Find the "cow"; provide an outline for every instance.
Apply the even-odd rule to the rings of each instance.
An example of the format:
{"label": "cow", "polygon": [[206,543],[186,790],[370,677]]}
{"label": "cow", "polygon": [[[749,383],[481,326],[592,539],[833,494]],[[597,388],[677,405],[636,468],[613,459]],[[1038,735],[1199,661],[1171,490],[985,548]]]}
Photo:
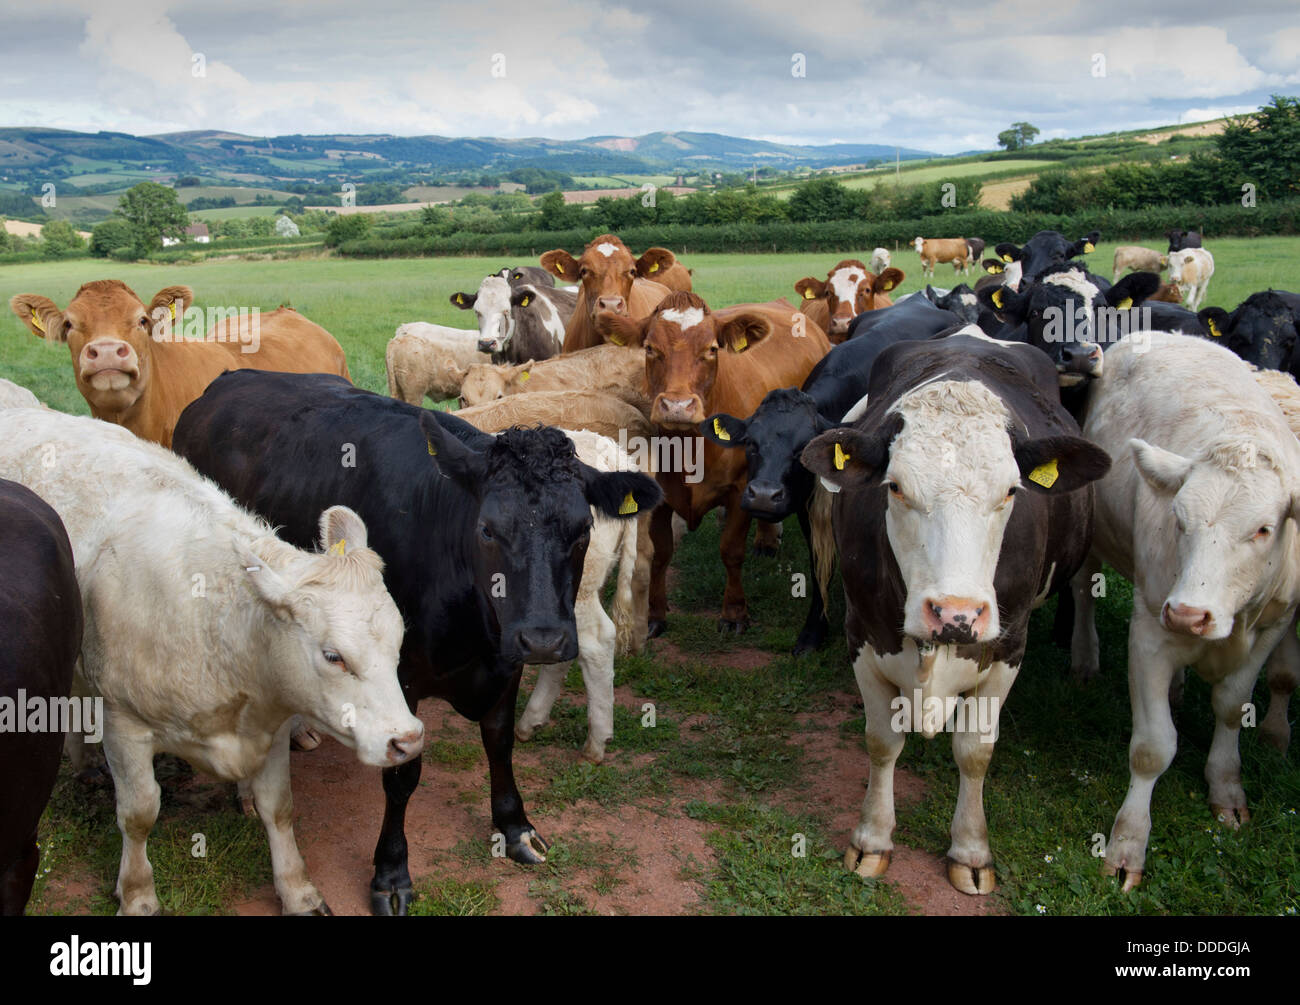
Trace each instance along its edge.
{"label": "cow", "polygon": [[1300,355],[1296,352],[1297,324],[1300,319],[1300,297],[1280,291],[1268,290],[1254,293],[1230,312],[1214,307],[1202,309],[1196,316],[1206,327],[1209,335],[1248,363],[1262,368],[1287,372],[1294,376],[1300,375]]}
{"label": "cow", "polygon": [[1182,300],[1182,293],[1177,283],[1161,283],[1156,292],[1147,299],[1150,301],[1174,304],[1180,304]]}
{"label": "cow", "polygon": [[977,293],[986,287],[1005,285],[1013,290],[1018,290],[1022,272],[1022,265],[1018,260],[1008,263],[1004,262],[1000,259],[987,258],[980,262],[986,273],[976,281],[974,289]]}
{"label": "cow", "polygon": [[862,313],[890,306],[892,301],[887,294],[903,282],[905,275],[900,269],[888,268],[878,276],[857,260],[842,260],[829,272],[825,281],[808,276],[795,282],[794,287],[800,298],[800,309],[836,343],[843,340],[853,319]]}
{"label": "cow", "polygon": [[991,311],[981,305],[971,287],[963,283],[947,291],[939,291],[928,285],[918,294],[940,308],[956,315],[962,322],[979,324],[982,320],[987,319],[991,327],[996,328],[999,324]]}
{"label": "cow", "polygon": [[567,324],[574,310],[578,295],[561,289],[541,288],[527,284],[511,285],[497,275],[483,279],[477,293],[458,292],[450,295],[450,302],[462,310],[473,310],[477,316],[479,336],[478,351],[489,354],[493,363],[520,363],[525,361],[546,359],[558,354],[562,348]]}
{"label": "cow", "polygon": [[[502,397],[527,391],[550,390],[590,390],[615,392],[629,400],[634,395],[643,400],[645,362],[642,350],[606,344],[536,363],[528,362],[512,366],[477,365],[460,374],[460,407],[482,404]],[[644,409],[648,414],[648,402]]]}
{"label": "cow", "polygon": [[870,781],[861,816],[844,859],[846,867],[864,877],[881,877],[889,866],[894,825],[893,770],[907,731],[917,727],[928,740],[953,720],[952,750],[961,778],[947,859],[949,883],[965,894],[988,894],[995,886],[981,788],[997,735],[999,713],[1023,661],[1030,611],[1072,576],[1088,554],[1092,517],[1091,483],[1106,472],[1110,458],[1084,438],[1057,399],[1055,370],[1044,354],[1024,345],[998,343],[971,326],[940,340],[897,343],[881,353],[872,369],[865,412],[853,425],[823,432],[800,455],[805,466],[836,489],[832,518],[845,588],[845,630],[853,668],[865,706]]}
{"label": "cow", "polygon": [[[645,320],[603,311],[597,318],[597,331],[610,342],[645,348],[646,391],[652,402],[651,417],[661,436],[682,446],[677,456],[683,459],[700,423],[715,413],[749,417],[770,388],[798,386],[830,348],[825,333],[811,320],[803,321],[787,301],[739,305],[713,312],[695,293],[673,292]],[[694,530],[709,511],[720,504],[727,508],[719,549],[728,576],[718,629],[736,633],[746,631],[749,621],[741,577],[750,513],[741,504],[747,484],[744,454],[704,440],[702,472],[697,476],[678,463],[656,473],[668,505],[653,513],[651,531],[654,549],[649,618],[651,638],[666,630],[666,571],[674,549],[671,521],[675,512]],[[803,335],[796,334],[795,318],[802,320]]]}
{"label": "cow", "polygon": [[1115,249],[1113,264],[1113,273],[1112,282],[1117,281],[1123,272],[1131,270],[1146,271],[1159,274],[1168,266],[1168,257],[1160,252],[1139,246],[1121,245]]}
{"label": "cow", "polygon": [[[287,541],[309,542],[321,511],[336,504],[352,505],[368,525],[391,592],[407,625],[397,676],[412,711],[422,697],[441,697],[465,717],[478,722],[490,770],[492,820],[509,857],[525,864],[543,863],[548,845],[528,820],[512,769],[514,710],[523,664],[569,663],[578,653],[573,606],[590,531],[591,507],[610,517],[628,517],[658,504],[662,494],[651,478],[636,472],[598,472],[578,461],[571,442],[558,429],[511,429],[494,437],[447,413],[429,411],[365,391],[329,375],[290,375],[239,371],[221,376],[187,410],[177,428],[176,449],[243,503],[281,527]],[[386,807],[370,888],[373,913],[407,914],[412,895],[404,832],[405,808],[421,777],[417,758],[384,772]],[[293,415],[294,436],[281,432],[285,414]]]}
{"label": "cow", "polygon": [[[387,767],[416,759],[423,745],[423,726],[405,707],[396,671],[404,623],[381,578],[381,558],[367,546],[367,527],[352,509],[334,506],[316,514],[304,542],[320,552],[294,548],[171,452],[109,424],[42,409],[0,410],[0,477],[13,478],[39,494],[58,512],[71,541],[86,619],[78,683],[104,700],[104,752],[112,771],[123,850],[116,891],[122,915],[157,914],[160,907],[144,845],[160,807],[152,757],[165,750],[214,776],[247,784],[270,841],[275,883],[285,914],[330,913],[309,879],[293,838],[288,743],[294,715],[303,715],[312,727],[354,749],[363,764]],[[343,377],[321,378],[352,387]],[[240,375],[276,376],[242,369]]]}
{"label": "cow", "polygon": [[563,351],[568,353],[600,344],[601,339],[594,328],[597,312],[608,311],[637,319],[646,317],[671,290],[668,285],[651,279],[667,272],[662,254],[672,256],[663,249],[651,249],[657,253],[649,259],[650,251],[637,260],[621,240],[612,234],[603,234],[589,242],[578,260],[562,249],[551,250],[541,256],[541,265],[562,279],[579,284],[577,304],[566,328]]}
{"label": "cow", "polygon": [[995,252],[1005,265],[1019,264],[1020,273],[1012,282],[1013,273],[1009,267],[1003,282],[1018,289],[1020,284],[1030,282],[1050,267],[1064,263],[1072,258],[1091,253],[1101,237],[1100,231],[1095,230],[1072,243],[1057,231],[1038,231],[1022,247],[1006,241],[995,246]]}
{"label": "cow", "polygon": [[42,404],[33,392],[22,386],[6,379],[0,378],[0,408],[25,407],[41,407]]}
{"label": "cow", "polygon": [[474,365],[488,363],[491,357],[477,349],[479,333],[476,329],[458,329],[422,322],[411,322],[399,326],[386,348],[385,355],[388,392],[390,396],[419,406],[427,395],[435,402],[456,396],[460,390],[458,375]]}
{"label": "cow", "polygon": [[[75,664],[81,649],[83,614],[71,543],[57,513],[36,494],[14,481],[0,479],[0,622],[6,627],[0,649],[0,714],[7,704],[11,720],[0,731],[0,762],[7,767],[0,779],[0,895],[0,916],[21,916],[27,904],[40,860],[37,838],[38,824],[56,780],[65,727],[92,728],[79,714],[74,724],[69,700]],[[43,703],[47,717],[39,730],[17,729],[16,717],[26,718],[31,700]]]}
{"label": "cow", "polygon": [[959,271],[969,271],[970,250],[965,238],[941,239],[926,239],[919,236],[914,239],[913,246],[921,259],[923,275],[933,276],[936,263],[952,262],[955,273]]}
{"label": "cow", "polygon": [[1189,248],[1202,248],[1202,234],[1195,231],[1187,231],[1179,229],[1173,229],[1166,233],[1169,243],[1168,250],[1169,254]]}
{"label": "cow", "polygon": [[974,263],[980,261],[986,247],[986,243],[983,239],[975,238],[966,238],[969,252],[968,257],[968,263]]}
{"label": "cow", "polygon": [[1169,256],[1169,281],[1178,285],[1183,293],[1185,306],[1192,311],[1197,311],[1203,302],[1208,288],[1208,283],[1214,272],[1214,259],[1209,251],[1199,247],[1194,247],[1171,252]]}
{"label": "cow", "polygon": [[[1153,331],[1123,339],[1109,352],[1106,370],[1091,392],[1084,434],[1114,457],[1114,469],[1098,486],[1093,556],[1073,582],[1077,620],[1073,662],[1096,669],[1099,661],[1090,578],[1105,561],[1133,583],[1133,610],[1129,625],[1128,656],[1133,725],[1129,753],[1131,782],[1105,848],[1104,868],[1129,890],[1139,884],[1145,871],[1152,791],[1175,755],[1176,733],[1170,709],[1170,686],[1189,664],[1209,683],[1216,724],[1205,771],[1212,814],[1234,829],[1249,818],[1237,744],[1243,713],[1262,666],[1281,642],[1289,673],[1284,705],[1300,669],[1292,626],[1300,596],[1300,548],[1295,521],[1300,488],[1300,444],[1277,401],[1235,354],[1207,339]],[[1291,386],[1289,411],[1300,409],[1300,391]],[[1270,669],[1270,686],[1283,680]]]}
{"label": "cow", "polygon": [[479,428],[495,431],[511,426],[553,425],[572,430],[585,429],[616,440],[623,436],[644,436],[650,433],[650,424],[638,408],[615,396],[602,391],[577,390],[573,391],[539,391],[515,395],[460,409],[454,414]]}
{"label": "cow", "polygon": [[301,372],[328,372],[349,378],[344,351],[327,331],[284,305],[266,314],[244,311],[217,319],[202,342],[181,337],[182,317],[195,296],[188,286],[168,286],[158,292],[147,307],[133,291],[118,279],[85,283],[62,312],[45,296],[21,293],[10,299],[10,308],[35,336],[69,345],[77,388],[87,401],[92,417],[123,426],[143,439],[170,446],[173,428],[183,408],[198,396],[213,378],[225,371],[244,368]]}
{"label": "cow", "polygon": [[890,267],[891,263],[891,254],[888,249],[881,247],[876,247],[872,252],[870,260],[870,271],[878,275]]}
{"label": "cow", "polygon": [[509,285],[528,284],[541,288],[550,288],[555,286],[554,277],[546,270],[538,266],[521,266],[517,267],[504,267],[491,275],[506,279]]}

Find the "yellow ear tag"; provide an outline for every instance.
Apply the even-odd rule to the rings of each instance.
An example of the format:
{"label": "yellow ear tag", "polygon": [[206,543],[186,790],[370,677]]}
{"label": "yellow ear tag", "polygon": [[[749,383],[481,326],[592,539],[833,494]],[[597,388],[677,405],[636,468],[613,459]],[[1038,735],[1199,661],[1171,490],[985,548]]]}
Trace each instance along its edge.
{"label": "yellow ear tag", "polygon": [[653,273],[659,269],[659,264],[656,262],[651,264],[650,269],[649,267],[648,272]]}
{"label": "yellow ear tag", "polygon": [[530,297],[526,296],[520,301],[520,306],[527,307],[530,301]]}
{"label": "yellow ear tag", "polygon": [[563,277],[564,273],[564,267],[562,263],[555,263],[555,271],[557,275]]}
{"label": "yellow ear tag", "polygon": [[624,339],[620,335],[614,334],[610,334],[606,336],[607,341],[618,346],[623,346],[626,344]]}
{"label": "yellow ear tag", "polygon": [[329,549],[329,553],[336,556],[343,557],[345,554],[346,539],[340,539]]}
{"label": "yellow ear tag", "polygon": [[34,309],[30,314],[30,319],[31,323],[36,330],[44,333],[45,329]]}
{"label": "yellow ear tag", "polygon": [[736,352],[741,352],[746,348],[748,344],[746,336],[741,335],[734,340],[732,348]]}
{"label": "yellow ear tag", "polygon": [[169,305],[170,316],[173,321],[176,319],[176,305],[174,300]]}
{"label": "yellow ear tag", "polygon": [[1004,307],[1002,289],[997,289],[989,296],[995,307],[1000,309]]}
{"label": "yellow ear tag", "polygon": [[1221,337],[1221,332],[1213,319],[1208,319],[1207,324],[1211,335],[1215,337]]}
{"label": "yellow ear tag", "polygon": [[519,376],[520,382],[527,381],[530,377],[530,371],[523,371]]}
{"label": "yellow ear tag", "polygon": [[845,453],[840,443],[836,442],[834,446],[834,465],[836,470],[843,471],[847,462],[852,456]]}
{"label": "yellow ear tag", "polygon": [[1094,245],[1090,242],[1085,242],[1084,251],[1085,254],[1092,253],[1094,250]]}
{"label": "yellow ear tag", "polygon": [[1168,261],[1166,256],[1161,256],[1160,260],[1160,264],[1162,269],[1166,268],[1168,265]]}
{"label": "yellow ear tag", "polygon": [[892,280],[888,280],[882,287],[882,291],[888,291],[894,289],[894,283]]}
{"label": "yellow ear tag", "polygon": [[1029,480],[1046,488],[1051,488],[1059,476],[1057,458],[1053,459],[1037,467],[1029,474]]}
{"label": "yellow ear tag", "polygon": [[633,496],[632,492],[629,491],[620,505],[618,511],[619,515],[628,515],[638,512],[638,506]]}
{"label": "yellow ear tag", "polygon": [[1133,306],[1133,302],[1131,297],[1125,297],[1120,303],[1116,305],[1116,309],[1121,310],[1127,310]]}
{"label": "yellow ear tag", "polygon": [[1004,262],[1010,263],[1014,261],[1014,258],[1009,254],[1003,254],[1001,257]]}
{"label": "yellow ear tag", "polygon": [[437,452],[430,440],[425,442],[427,442],[428,454],[431,456],[436,456]]}
{"label": "yellow ear tag", "polygon": [[987,274],[1000,274],[1004,271],[1001,266],[990,263],[986,268]]}
{"label": "yellow ear tag", "polygon": [[463,305],[464,301],[464,296],[459,292],[456,296],[456,303],[459,305]]}
{"label": "yellow ear tag", "polygon": [[730,435],[721,424],[720,419],[715,417],[713,424],[714,432],[718,439],[726,441],[730,441],[731,439]]}
{"label": "yellow ear tag", "polygon": [[816,295],[811,288],[804,288],[804,299],[811,300],[816,299]]}

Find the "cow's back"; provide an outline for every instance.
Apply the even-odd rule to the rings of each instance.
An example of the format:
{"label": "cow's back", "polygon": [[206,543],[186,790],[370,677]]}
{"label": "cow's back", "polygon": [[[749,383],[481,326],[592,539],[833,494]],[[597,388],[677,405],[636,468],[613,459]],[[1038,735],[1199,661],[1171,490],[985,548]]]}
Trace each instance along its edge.
{"label": "cow's back", "polygon": [[257,351],[244,352],[254,335],[252,316],[242,318],[238,325],[238,337],[232,337],[229,322],[218,322],[211,330],[235,361],[229,368],[308,373],[315,372],[336,374],[350,380],[344,350],[328,331],[291,308],[282,306],[273,311],[257,315]]}

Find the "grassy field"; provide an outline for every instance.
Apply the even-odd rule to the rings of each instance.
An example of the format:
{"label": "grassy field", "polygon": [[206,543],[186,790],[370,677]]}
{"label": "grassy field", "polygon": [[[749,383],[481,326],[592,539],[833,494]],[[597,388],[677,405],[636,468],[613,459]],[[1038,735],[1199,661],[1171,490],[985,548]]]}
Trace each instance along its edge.
{"label": "grassy field", "polygon": [[[610,762],[596,769],[576,761],[587,718],[576,670],[548,728],[515,755],[530,817],[558,848],[545,867],[533,870],[490,859],[487,843],[469,832],[413,865],[423,913],[591,913],[636,882],[645,864],[620,841],[584,838],[578,829],[638,816],[702,831],[704,846],[671,876],[672,888],[689,890],[684,910],[702,913],[895,914],[939,909],[897,874],[907,853],[939,875],[958,784],[948,737],[909,740],[902,757],[895,871],[880,882],[863,883],[839,865],[868,775],[861,716],[842,638],[837,630],[824,651],[796,661],[787,654],[805,615],[804,600],[790,598],[790,574],[807,569],[806,551],[792,519],[776,558],[746,558],[745,581],[755,626],[741,638],[719,637],[714,628],[724,584],[713,518],[684,540],[675,562],[668,635],[645,655],[618,662],[619,706]],[[1018,914],[1284,914],[1300,908],[1300,768],[1261,744],[1251,728],[1242,731],[1243,777],[1254,820],[1237,834],[1221,829],[1210,817],[1202,772],[1214,724],[1206,685],[1193,676],[1177,719],[1179,754],[1155,791],[1147,879],[1135,894],[1123,895],[1099,873],[1092,836],[1107,834],[1127,787],[1129,719],[1125,649],[1129,588],[1112,574],[1099,616],[1103,674],[1087,687],[1068,682],[1069,656],[1050,642],[1052,604],[1035,614],[1028,657],[1003,715],[1003,731],[984,791],[999,886],[990,908]],[[292,304],[340,338],[357,384],[383,391],[383,348],[398,323],[418,319],[466,327],[473,317],[450,306],[446,297],[507,262],[494,259],[354,261],[312,259],[282,262],[214,262],[186,268],[77,262],[5,267],[2,293],[41,292],[62,305],[87,279],[121,277],[146,298],[165,284],[189,283],[201,304]],[[173,913],[229,913],[269,883],[269,859],[260,824],[238,817],[223,800],[195,806],[166,778],[163,812],[149,846],[164,904]],[[119,840],[109,793],[81,790],[64,771],[43,830],[43,864],[32,912],[111,912]],[[714,306],[793,294],[792,283],[803,275],[821,276],[843,255],[689,256],[697,291]],[[1296,289],[1300,239],[1211,241],[1218,268],[1206,303],[1230,307],[1258,288]],[[8,314],[0,326],[0,373],[31,388],[51,406],[84,415],[85,404],[72,386],[67,349],[38,342]],[[426,753],[425,785],[461,784],[460,797],[485,807],[485,762],[472,726],[440,732]],[[915,253],[898,250],[894,263],[909,273],[903,292],[922,286]],[[1094,270],[1108,276],[1113,245],[1102,244],[1089,259]],[[190,836],[200,827],[208,838],[208,859],[189,856]],[[641,701],[656,703],[658,728],[639,729]],[[794,834],[807,836],[807,856],[791,857]],[[295,755],[295,777],[312,770],[311,755]],[[1262,683],[1253,698],[1262,710],[1270,699]],[[832,625],[844,610],[837,592],[832,602]]]}
{"label": "grassy field", "polygon": [[[893,166],[884,167],[860,174],[839,176],[835,179],[847,188],[855,189],[874,188],[882,184],[914,185],[957,178],[974,177],[1010,171],[1023,171],[1027,176],[1053,166],[1053,162],[1041,160],[1008,159],[1003,160],[946,165],[942,162],[910,169],[905,162],[901,171],[896,175]],[[765,189],[780,198],[789,198],[797,186],[774,186]]]}

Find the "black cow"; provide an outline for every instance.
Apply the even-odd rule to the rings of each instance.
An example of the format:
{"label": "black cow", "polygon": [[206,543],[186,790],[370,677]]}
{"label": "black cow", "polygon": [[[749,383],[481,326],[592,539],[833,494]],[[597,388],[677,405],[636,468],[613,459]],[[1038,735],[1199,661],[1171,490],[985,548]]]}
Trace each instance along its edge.
{"label": "black cow", "polygon": [[975,238],[966,238],[966,242],[969,250],[968,261],[973,262],[979,261],[986,247],[986,243],[983,239]]}
{"label": "black cow", "polygon": [[[284,540],[311,548],[321,512],[335,503],[351,506],[371,529],[369,543],[385,561],[385,582],[407,623],[398,674],[412,711],[423,696],[444,698],[463,716],[479,723],[490,770],[492,818],[512,859],[527,864],[543,862],[547,846],[527,819],[512,769],[514,711],[522,665],[568,662],[578,655],[574,603],[591,527],[591,507],[620,518],[656,506],[662,495],[654,480],[634,472],[600,473],[577,460],[570,440],[556,428],[512,429],[493,437],[446,413],[425,410],[357,388],[331,375],[238,371],[221,375],[181,414],[172,447],[246,506],[280,527]],[[374,914],[405,914],[412,894],[404,829],[405,806],[420,778],[420,758],[383,772],[387,808],[376,851],[370,901]]]}
{"label": "black cow", "polygon": [[836,346],[814,367],[800,389],[786,388],[769,391],[748,420],[720,412],[710,417],[698,427],[705,437],[720,447],[745,449],[749,479],[740,506],[758,519],[777,523],[796,513],[808,547],[815,587],[811,592],[808,616],[792,651],[797,656],[820,647],[828,631],[823,590],[831,569],[822,566],[813,542],[809,508],[814,488],[812,476],[799,462],[800,452],[815,435],[838,425],[865,393],[874,359],[894,341],[925,339],[960,325],[962,319],[916,295],[888,307],[858,315],[852,326],[857,335]]}
{"label": "black cow", "polygon": [[[60,518],[39,496],[17,483],[0,479],[0,623],[3,627],[3,641],[0,645],[0,697],[18,717],[28,714],[26,702],[35,699],[47,704],[47,723],[55,717],[54,700],[68,699],[82,638],[83,612],[71,546]],[[0,916],[21,916],[27,903],[39,863],[37,826],[55,783],[64,735],[52,729],[32,732],[16,729],[13,721],[0,732],[0,890]],[[26,700],[20,707],[18,691],[25,692]]]}
{"label": "black cow", "polygon": [[1001,327],[1001,323],[992,311],[980,303],[969,285],[961,283],[945,293],[941,293],[928,284],[920,294],[941,309],[949,311],[966,323],[977,324],[989,334]]}
{"label": "black cow", "polygon": [[1219,341],[1247,362],[1259,367],[1287,372],[1300,381],[1300,353],[1296,352],[1297,328],[1300,323],[1300,294],[1269,290],[1254,293],[1229,313],[1218,306],[1204,309],[1196,316],[1205,326],[1209,337]]}
{"label": "black cow", "polygon": [[1095,230],[1072,243],[1057,231],[1038,231],[1022,247],[1009,242],[999,243],[994,249],[1003,263],[1019,262],[1021,266],[1020,285],[1024,285],[1052,266],[1060,264],[1080,255],[1090,253],[1100,238],[1100,231]]}
{"label": "black cow", "polygon": [[492,275],[506,279],[511,286],[523,283],[545,288],[551,288],[555,286],[554,277],[549,271],[539,266],[524,266],[522,267],[504,267]]}
{"label": "black cow", "polygon": [[[976,336],[957,334],[933,341],[896,343],[876,358],[865,413],[855,424],[820,434],[803,450],[802,461],[811,471],[839,487],[832,506],[833,531],[844,580],[848,651],[864,702],[871,769],[867,798],[844,863],[863,876],[881,876],[889,865],[894,817],[891,776],[907,732],[915,728],[929,738],[948,727],[962,780],[948,856],[948,880],[965,894],[990,893],[994,874],[980,795],[1001,708],[1024,658],[1030,613],[1051,591],[1065,587],[1089,552],[1093,520],[1092,482],[1106,473],[1110,462],[1105,452],[1081,437],[1078,426],[1056,399],[1057,372],[1044,354],[1026,346],[1001,344]],[[963,703],[960,721],[955,713],[964,693],[986,703],[977,713]],[[899,698],[913,711],[899,717]]]}
{"label": "black cow", "polygon": [[1186,231],[1179,229],[1173,229],[1166,234],[1169,242],[1168,252],[1170,253],[1189,248],[1202,248],[1202,235],[1195,231]]}

